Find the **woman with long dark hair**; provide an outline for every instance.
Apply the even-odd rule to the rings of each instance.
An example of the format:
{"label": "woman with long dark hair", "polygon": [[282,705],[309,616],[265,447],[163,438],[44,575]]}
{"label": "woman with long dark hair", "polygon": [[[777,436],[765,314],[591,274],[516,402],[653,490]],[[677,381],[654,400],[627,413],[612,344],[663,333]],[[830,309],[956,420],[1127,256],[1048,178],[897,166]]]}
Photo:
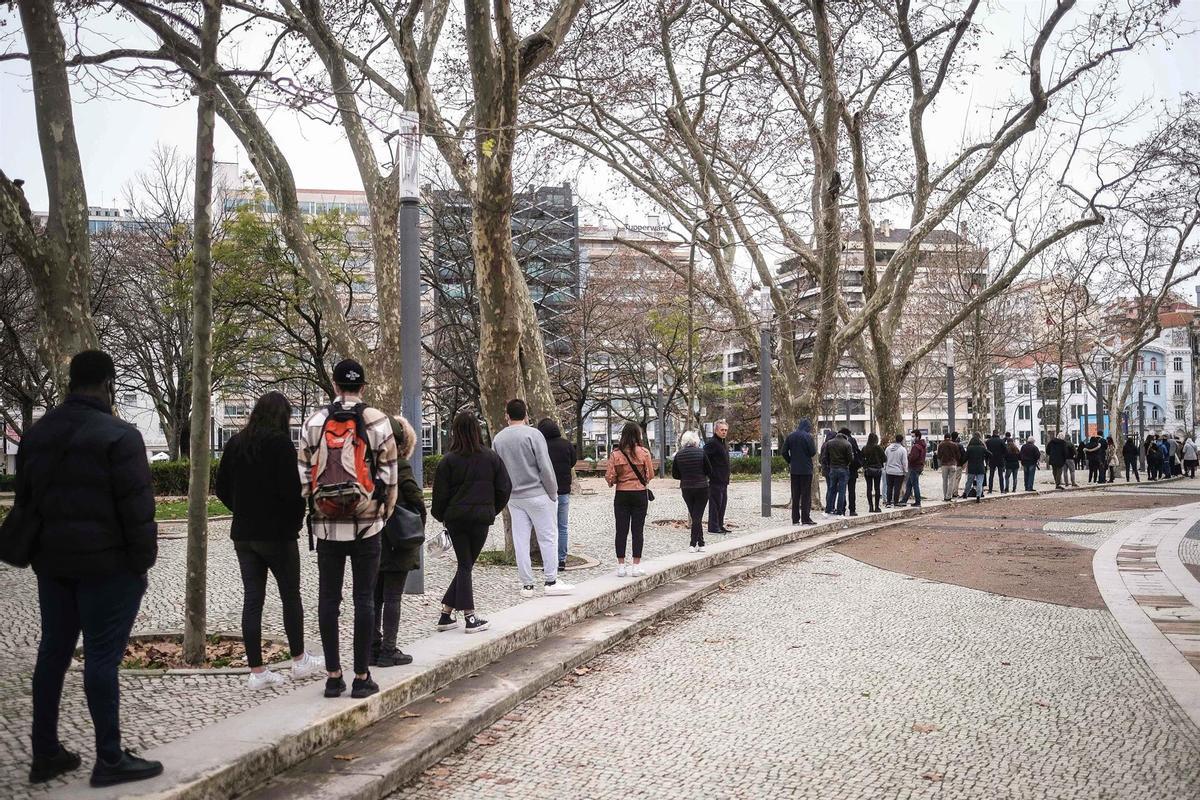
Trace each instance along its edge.
{"label": "woman with long dark hair", "polygon": [[430,512],[435,519],[444,523],[457,559],[457,571],[445,593],[437,629],[441,632],[457,628],[456,611],[463,612],[466,634],[487,630],[488,621],[477,616],[473,594],[472,569],[485,544],[490,526],[509,501],[511,481],[501,458],[483,443],[480,425],[473,412],[460,411],[452,422],[449,450],[439,464],[435,474]]}
{"label": "woman with long dark hair", "polygon": [[615,547],[618,564],[618,577],[627,575],[625,563],[627,540],[632,529],[632,568],[628,574],[637,577],[645,574],[641,565],[643,546],[643,530],[648,509],[649,485],[654,470],[651,455],[642,444],[642,430],[636,423],[629,422],[623,427],[617,449],[610,455],[606,472],[606,480],[609,486],[615,486],[614,509],[616,527]]}
{"label": "woman with long dark hair", "polygon": [[323,669],[319,659],[305,652],[303,608],[300,589],[300,561],[298,540],[304,512],[296,449],[290,434],[291,404],[280,392],[268,392],[258,400],[244,429],[229,439],[219,463],[216,485],[217,496],[232,512],[231,533],[243,583],[242,636],[251,673],[247,684],[250,689],[262,689],[284,683],[281,674],[264,669],[261,650],[262,618],[268,571],[274,578],[282,601],[284,626],[293,658],[292,675],[293,680],[317,674]]}

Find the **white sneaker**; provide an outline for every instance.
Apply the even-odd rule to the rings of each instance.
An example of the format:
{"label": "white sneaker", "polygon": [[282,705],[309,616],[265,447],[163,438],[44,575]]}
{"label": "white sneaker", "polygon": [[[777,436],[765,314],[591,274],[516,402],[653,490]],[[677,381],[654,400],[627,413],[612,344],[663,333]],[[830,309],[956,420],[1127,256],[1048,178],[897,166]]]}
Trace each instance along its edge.
{"label": "white sneaker", "polygon": [[291,677],[293,681],[300,680],[322,672],[325,666],[320,658],[306,651],[300,660],[293,660],[291,670]]}
{"label": "white sneaker", "polygon": [[247,688],[255,691],[283,685],[286,681],[282,674],[268,670],[257,673],[251,673],[247,681]]}
{"label": "white sneaker", "polygon": [[689,547],[689,551],[693,553],[697,552],[697,546],[693,545],[692,545],[690,546]]}
{"label": "white sneaker", "polygon": [[704,545],[701,545],[697,547],[697,552],[701,553],[705,553],[706,549]]}
{"label": "white sneaker", "polygon": [[617,570],[617,577],[627,577],[627,567],[623,564],[619,564]]}
{"label": "white sneaker", "polygon": [[575,589],[574,585],[568,583],[560,579],[553,584],[544,586],[544,592],[546,596],[561,596],[571,594]]}
{"label": "white sneaker", "polygon": [[534,585],[526,585],[521,588],[520,592],[521,598],[532,598],[534,595]]}
{"label": "white sneaker", "polygon": [[637,577],[646,575],[644,569],[640,563],[638,564],[634,564],[631,569],[631,575]]}

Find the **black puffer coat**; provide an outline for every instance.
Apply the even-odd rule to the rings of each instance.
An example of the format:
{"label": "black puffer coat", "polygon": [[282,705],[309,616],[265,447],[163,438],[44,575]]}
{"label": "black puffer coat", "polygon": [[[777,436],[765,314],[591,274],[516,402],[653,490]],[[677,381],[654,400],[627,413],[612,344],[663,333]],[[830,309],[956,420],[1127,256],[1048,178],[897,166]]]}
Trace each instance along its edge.
{"label": "black puffer coat", "polygon": [[507,504],[512,488],[510,479],[502,460],[492,449],[484,447],[480,452],[463,454],[452,452],[445,455],[439,464],[434,478],[431,511],[433,517],[450,527],[457,523],[465,525],[490,524]]}
{"label": "black puffer coat", "polygon": [[16,504],[35,504],[44,522],[40,541],[31,565],[37,574],[58,577],[79,577],[114,574],[125,571],[143,575],[155,562],[158,551],[154,493],[143,438],[135,426],[115,418],[102,400],[84,395],[70,395],[64,403],[50,411],[23,435],[17,460]]}
{"label": "black puffer coat", "polygon": [[569,495],[571,490],[574,465],[577,461],[576,450],[573,444],[562,437],[560,428],[554,421],[547,418],[538,423],[537,427],[546,439],[550,459],[554,469],[558,490],[558,495]]}
{"label": "black puffer coat", "polygon": [[241,432],[230,438],[219,462],[215,490],[217,497],[232,511],[231,538],[235,541],[296,540],[303,523],[305,507],[297,464],[297,450],[285,431],[265,438],[254,447]]}
{"label": "black puffer coat", "polygon": [[680,481],[680,489],[708,488],[709,483],[709,476],[711,472],[711,465],[703,449],[698,446],[682,447],[674,456],[672,460],[672,476]]}

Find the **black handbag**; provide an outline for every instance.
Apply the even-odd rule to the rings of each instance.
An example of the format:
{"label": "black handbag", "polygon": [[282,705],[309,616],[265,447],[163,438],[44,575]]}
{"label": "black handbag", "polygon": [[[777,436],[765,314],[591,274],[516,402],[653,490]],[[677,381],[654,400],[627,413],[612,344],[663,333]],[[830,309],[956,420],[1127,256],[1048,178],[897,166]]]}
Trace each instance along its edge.
{"label": "black handbag", "polygon": [[[15,567],[24,568],[29,566],[36,551],[43,525],[43,520],[34,502],[27,503],[15,502],[0,527],[0,560]],[[66,443],[57,454],[50,468],[46,473],[48,477],[47,484],[57,472],[73,441],[75,430],[65,438]],[[29,494],[36,495],[36,491]]]}
{"label": "black handbag", "polygon": [[384,526],[383,533],[389,545],[396,549],[421,545],[425,542],[424,523],[419,513],[412,510],[402,503],[397,503],[391,515]]}
{"label": "black handbag", "polygon": [[643,475],[633,460],[628,457],[629,456],[622,451],[618,451],[625,457],[627,462],[633,471],[635,475],[645,488],[648,501],[655,501],[655,496],[653,492],[648,486],[648,481]]}

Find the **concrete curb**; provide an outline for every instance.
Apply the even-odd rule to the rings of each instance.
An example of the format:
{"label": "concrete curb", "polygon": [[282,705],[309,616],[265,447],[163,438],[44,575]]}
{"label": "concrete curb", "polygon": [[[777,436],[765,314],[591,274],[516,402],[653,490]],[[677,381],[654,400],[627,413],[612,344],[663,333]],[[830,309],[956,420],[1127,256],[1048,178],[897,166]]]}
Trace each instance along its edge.
{"label": "concrete curb", "polygon": [[[67,785],[49,796],[106,798],[137,797],[177,800],[228,798],[244,792],[452,682],[541,639],[663,585],[768,550],[837,531],[911,519],[958,505],[931,501],[918,508],[912,507],[826,522],[810,527],[779,527],[748,534],[710,546],[703,555],[683,551],[647,563],[648,575],[636,579],[600,576],[578,585],[573,596],[539,598],[490,615],[491,630],[471,636],[453,633],[436,634],[405,647],[415,661],[406,667],[382,668],[374,673],[381,692],[365,700],[327,700],[319,696],[319,683],[276,698],[143,754],[164,762],[166,769],[160,778],[132,785],[103,789],[88,789],[82,780]],[[986,496],[982,502],[1112,488],[1114,484],[1098,484],[1079,488]]]}

